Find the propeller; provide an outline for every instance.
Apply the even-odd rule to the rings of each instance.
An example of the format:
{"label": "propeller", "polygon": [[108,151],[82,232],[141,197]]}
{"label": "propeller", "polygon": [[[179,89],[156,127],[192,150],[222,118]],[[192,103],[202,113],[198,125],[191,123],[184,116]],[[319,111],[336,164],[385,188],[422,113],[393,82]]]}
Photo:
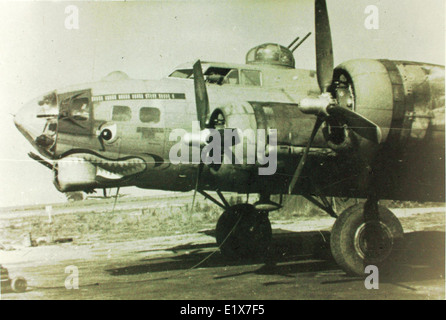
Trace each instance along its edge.
{"label": "propeller", "polygon": [[200,129],[203,130],[206,128],[206,121],[208,117],[209,111],[209,101],[205,82],[202,70],[202,65],[199,59],[193,66],[194,84],[196,104],[197,115],[197,119],[200,124]]}
{"label": "propeller", "polygon": [[[200,124],[200,128],[202,132],[210,127],[207,122],[209,118],[209,100],[205,81],[200,60],[198,60],[193,66],[194,86],[196,103],[197,119]],[[196,195],[198,190],[202,172],[205,164],[202,160],[198,166],[193,198],[191,210],[192,210],[195,204]],[[222,140],[220,141],[223,143],[225,139],[225,129],[218,129],[219,133]],[[240,138],[236,136],[233,142],[234,145],[240,142]],[[200,136],[200,144],[202,141],[203,136]],[[205,137],[208,133],[204,132]],[[192,136],[191,141],[195,139]]]}
{"label": "propeller", "polygon": [[[207,126],[206,120],[207,122],[209,111],[209,101],[205,81],[202,69],[201,61],[197,59],[197,61],[193,66],[194,85],[196,104],[197,115],[197,119],[200,124],[200,129],[204,130]],[[191,213],[195,204],[196,195],[199,187],[199,183],[203,169],[204,163],[200,160],[197,170],[196,180],[191,209]]]}
{"label": "propeller", "polygon": [[290,183],[288,193],[291,194],[301,174],[311,146],[318,130],[324,121],[332,119],[342,120],[349,128],[360,136],[379,145],[381,138],[381,130],[376,124],[357,113],[349,109],[339,106],[337,102],[328,91],[333,81],[333,51],[331,33],[327,8],[325,0],[315,0],[315,31],[316,71],[318,84],[322,94],[317,98],[307,98],[300,101],[299,106],[299,110],[304,113],[316,115],[317,117],[312,133],[302,156]]}
{"label": "propeller", "polygon": [[300,111],[306,114],[312,114],[316,115],[320,118],[329,119],[329,118],[340,119],[353,131],[360,136],[377,144],[379,144],[381,140],[381,130],[376,124],[352,110],[339,106],[336,101],[332,98],[330,92],[325,92],[318,99],[311,98],[307,98],[300,101],[299,106]]}

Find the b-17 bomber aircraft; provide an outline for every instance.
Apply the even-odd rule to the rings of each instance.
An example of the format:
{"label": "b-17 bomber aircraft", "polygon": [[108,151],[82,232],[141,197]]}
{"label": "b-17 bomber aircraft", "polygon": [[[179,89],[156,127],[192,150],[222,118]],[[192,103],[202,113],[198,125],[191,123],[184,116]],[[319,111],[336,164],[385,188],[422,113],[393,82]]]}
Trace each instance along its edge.
{"label": "b-17 bomber aircraft", "polygon": [[[98,82],[77,85],[47,93],[26,105],[14,116],[15,125],[41,155],[30,153],[31,157],[54,171],[54,184],[60,192],[83,191],[129,186],[172,191],[195,191],[194,200],[197,192],[222,207],[224,211],[217,223],[216,236],[221,253],[230,258],[261,257],[266,254],[272,235],[268,213],[281,208],[281,203],[272,202],[271,195],[301,195],[337,219],[331,233],[330,246],[335,260],[349,274],[363,275],[365,266],[372,264],[384,269],[394,259],[403,236],[402,226],[390,210],[379,204],[379,200],[426,201],[445,202],[445,187],[444,66],[418,62],[364,59],[349,60],[334,68],[331,33],[325,0],[315,0],[316,71],[295,68],[293,52],[310,34],[286,47],[278,44],[266,43],[253,48],[246,54],[246,65],[199,61],[181,65],[167,77],[157,81],[129,79],[123,72],[115,72]],[[352,206],[338,216],[327,197],[362,198],[367,202]],[[228,204],[222,192],[232,192],[260,195],[255,203]]]}

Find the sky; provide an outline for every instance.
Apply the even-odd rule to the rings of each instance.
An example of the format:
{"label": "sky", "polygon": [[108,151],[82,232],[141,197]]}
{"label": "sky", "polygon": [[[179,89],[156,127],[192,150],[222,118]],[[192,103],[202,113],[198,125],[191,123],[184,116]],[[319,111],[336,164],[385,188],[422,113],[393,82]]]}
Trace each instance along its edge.
{"label": "sky", "polygon": [[[113,71],[120,70],[137,79],[158,79],[170,73],[174,67],[182,63],[199,59],[213,61],[243,63],[248,50],[261,43],[272,42],[287,45],[298,35],[303,36],[314,29],[313,0],[279,1],[240,0],[234,1],[148,1],[143,2],[67,1],[0,1],[0,129],[0,206],[43,203],[64,201],[66,197],[54,188],[50,171],[26,156],[33,149],[21,134],[14,128],[12,116],[27,102],[44,93],[73,84],[96,81]],[[333,40],[335,65],[353,58],[381,58],[427,62],[445,65],[445,0],[327,0]],[[297,68],[315,69],[314,38],[313,34],[295,53]],[[367,29],[364,23],[368,15],[364,11],[369,4],[377,7],[379,18],[378,29]],[[68,15],[64,9],[75,4],[79,13],[79,29],[66,29],[65,24]]]}

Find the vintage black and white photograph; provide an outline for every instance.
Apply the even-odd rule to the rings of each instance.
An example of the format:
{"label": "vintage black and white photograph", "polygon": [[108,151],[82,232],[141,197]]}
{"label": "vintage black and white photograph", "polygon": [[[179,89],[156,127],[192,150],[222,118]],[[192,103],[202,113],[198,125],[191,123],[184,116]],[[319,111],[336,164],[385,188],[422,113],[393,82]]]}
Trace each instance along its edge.
{"label": "vintage black and white photograph", "polygon": [[[271,313],[265,300],[445,300],[445,4],[443,0],[388,0],[68,1],[0,1],[0,110],[1,114],[0,165],[0,300],[182,300],[183,305],[170,311],[178,315],[261,315]],[[213,306],[209,302],[238,301],[245,303]],[[206,299],[207,307],[195,303]]]}

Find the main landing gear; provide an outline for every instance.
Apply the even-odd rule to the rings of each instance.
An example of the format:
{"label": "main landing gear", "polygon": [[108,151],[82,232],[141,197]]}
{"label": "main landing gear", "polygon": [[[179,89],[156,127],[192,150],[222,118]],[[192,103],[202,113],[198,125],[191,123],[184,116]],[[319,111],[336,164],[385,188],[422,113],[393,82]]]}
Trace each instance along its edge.
{"label": "main landing gear", "polygon": [[[331,232],[330,245],[333,257],[342,269],[350,275],[361,276],[365,275],[364,271],[366,266],[371,265],[377,266],[381,274],[385,274],[396,262],[402,245],[403,235],[403,229],[397,217],[387,208],[378,204],[378,200],[370,198],[364,203],[356,204],[346,209],[338,216],[326,198],[320,196],[321,202],[312,196],[304,196],[310,201],[315,204],[336,219]],[[268,217],[268,212],[280,208],[280,205],[270,201],[268,197],[261,197],[261,200],[253,205],[245,203],[230,206],[218,190],[221,203],[205,192],[199,191],[202,195],[225,209],[217,222],[216,231],[217,243],[222,254],[232,260],[267,258],[272,236],[271,224]]]}
{"label": "main landing gear", "polygon": [[369,199],[363,204],[357,204],[343,211],[336,221],[331,232],[330,243],[332,254],[335,260],[344,271],[351,275],[364,276],[364,270],[367,265],[372,265],[377,266],[381,274],[389,272],[398,259],[398,254],[401,250],[403,235],[403,229],[397,217],[387,208],[378,204],[376,200]]}
{"label": "main landing gear", "polygon": [[221,253],[227,258],[232,260],[253,259],[261,259],[267,256],[268,250],[271,242],[272,234],[271,224],[268,215],[269,212],[280,208],[280,205],[269,200],[269,196],[262,195],[260,201],[252,205],[247,203],[236,204],[231,206],[218,190],[217,193],[222,201],[220,202],[205,192],[200,190],[198,192],[224,209],[223,213],[218,220],[216,227],[216,241]]}
{"label": "main landing gear", "polygon": [[330,242],[330,246],[333,257],[338,264],[347,274],[357,276],[364,276],[365,266],[372,265],[376,266],[381,274],[389,272],[394,264],[398,259],[398,255],[401,251],[403,236],[403,229],[398,219],[390,210],[383,206],[378,204],[378,200],[373,197],[369,197],[365,203],[358,203],[346,209],[338,216],[327,199],[321,196],[322,204],[312,196],[306,196],[304,197],[336,219],[333,227],[331,231]]}

